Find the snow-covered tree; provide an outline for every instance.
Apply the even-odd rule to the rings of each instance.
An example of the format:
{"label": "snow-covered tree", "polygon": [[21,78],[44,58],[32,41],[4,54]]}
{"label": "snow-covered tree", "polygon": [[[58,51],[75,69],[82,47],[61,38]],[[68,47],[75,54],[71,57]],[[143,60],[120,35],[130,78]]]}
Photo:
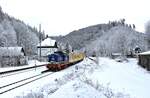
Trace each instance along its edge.
{"label": "snow-covered tree", "polygon": [[5,19],[4,19],[1,24],[2,24],[3,28],[3,32],[2,32],[4,36],[8,39],[7,42],[7,46],[17,46],[17,42],[16,33],[13,27],[10,22],[11,21],[9,21]]}
{"label": "snow-covered tree", "polygon": [[5,47],[7,44],[7,39],[4,35],[3,37],[3,34],[0,34],[0,47]]}
{"label": "snow-covered tree", "polygon": [[148,47],[150,50],[150,21],[148,21],[145,27],[145,32],[147,36],[147,41]]}
{"label": "snow-covered tree", "polygon": [[27,55],[35,54],[36,52],[36,45],[38,44],[39,40],[39,38],[37,32],[32,32],[35,30],[33,29],[31,30],[28,25],[27,27],[24,23],[14,20],[12,20],[12,24],[16,32],[17,39],[17,43],[18,45],[23,47],[24,48]]}
{"label": "snow-covered tree", "polygon": [[91,42],[87,44],[85,48],[82,50],[86,50],[87,52],[87,54],[92,55],[92,54],[94,51],[101,56],[109,56],[113,53],[122,53],[124,55],[128,54],[128,52],[132,50],[137,46],[138,46],[143,50],[141,51],[145,51],[147,48],[146,42],[145,39],[145,34],[139,33],[134,30],[131,28],[124,26],[117,26],[111,29],[107,32],[105,32],[102,36]]}

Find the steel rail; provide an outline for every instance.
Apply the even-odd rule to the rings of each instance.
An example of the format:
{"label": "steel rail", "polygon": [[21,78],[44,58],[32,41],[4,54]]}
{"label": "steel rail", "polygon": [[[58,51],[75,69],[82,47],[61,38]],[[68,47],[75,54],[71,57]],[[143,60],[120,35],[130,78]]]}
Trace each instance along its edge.
{"label": "steel rail", "polygon": [[33,69],[29,69],[20,71],[9,73],[4,74],[0,75],[0,78],[2,78],[15,75],[18,74],[24,73],[35,70],[36,69],[31,68]]}
{"label": "steel rail", "polygon": [[40,67],[47,65],[45,64],[41,64],[43,65],[31,66],[33,67],[28,67],[17,69],[11,70],[0,72],[0,75],[10,73],[16,72],[29,69]]}
{"label": "steel rail", "polygon": [[[12,90],[20,87],[35,81],[45,77],[49,75],[54,74],[52,73],[47,74],[43,76],[40,75],[43,75],[45,73],[42,73],[25,79],[23,79],[19,81],[14,82],[0,87],[0,89],[11,86],[12,85],[23,82],[24,81],[37,77],[37,78],[26,82],[22,84],[16,86],[8,89],[1,92],[0,93],[1,94],[3,94]],[[37,76],[39,76],[42,76],[40,77]]]}

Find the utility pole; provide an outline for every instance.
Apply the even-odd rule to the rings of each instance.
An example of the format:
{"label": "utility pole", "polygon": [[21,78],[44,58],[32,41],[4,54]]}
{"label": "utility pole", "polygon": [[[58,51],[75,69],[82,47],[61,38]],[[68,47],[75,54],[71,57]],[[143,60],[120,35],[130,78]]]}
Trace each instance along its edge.
{"label": "utility pole", "polygon": [[40,62],[41,60],[41,24],[39,24],[39,36],[40,48]]}

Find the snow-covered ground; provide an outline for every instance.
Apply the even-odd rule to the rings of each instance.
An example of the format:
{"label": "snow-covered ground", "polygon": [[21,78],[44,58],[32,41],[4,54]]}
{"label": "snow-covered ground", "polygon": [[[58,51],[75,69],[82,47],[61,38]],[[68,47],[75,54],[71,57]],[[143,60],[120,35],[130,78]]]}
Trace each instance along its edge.
{"label": "snow-covered ground", "polygon": [[[11,91],[0,95],[0,98],[150,98],[150,84],[149,86],[150,80],[150,73],[137,65],[137,60],[135,59],[129,59],[128,62],[117,62],[111,59],[107,58],[99,58],[99,64],[87,58],[81,62],[64,70],[57,72],[46,77],[29,84]],[[0,81],[4,82],[3,78],[0,78]],[[28,73],[28,75],[33,75],[32,71],[31,73]],[[20,77],[26,77],[22,75],[15,78]],[[38,73],[41,71],[37,70],[35,71]],[[14,79],[11,78],[10,77],[10,81]],[[9,79],[4,81],[7,82]],[[31,63],[34,65],[34,62]]]}
{"label": "snow-covered ground", "polygon": [[150,73],[149,73],[144,69],[137,65],[137,61],[134,59],[129,59],[129,62],[126,62],[122,63],[116,62],[112,60],[110,60],[106,58],[101,58],[99,59],[101,70],[95,70],[95,72],[91,75],[89,75],[89,78],[93,79],[93,81],[97,80],[99,84],[100,82],[104,87],[108,86],[109,88],[113,89],[114,92],[121,92],[127,94],[128,94],[133,98],[150,98],[150,92],[149,94],[150,88],[150,84],[149,86],[150,80]]}
{"label": "snow-covered ground", "polygon": [[20,66],[12,67],[0,68],[0,72],[11,70],[24,68],[29,67],[40,65],[45,64],[47,64],[47,62],[40,62],[36,60],[30,60],[29,62],[28,60],[28,65]]}

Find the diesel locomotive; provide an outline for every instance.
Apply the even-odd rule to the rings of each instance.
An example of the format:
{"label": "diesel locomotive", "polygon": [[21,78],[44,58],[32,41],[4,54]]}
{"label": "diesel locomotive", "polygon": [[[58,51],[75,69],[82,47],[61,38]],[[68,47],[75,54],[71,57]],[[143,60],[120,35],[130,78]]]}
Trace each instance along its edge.
{"label": "diesel locomotive", "polygon": [[45,66],[51,71],[59,71],[68,67],[77,63],[81,62],[84,58],[85,57],[84,53],[73,53],[75,52],[70,53],[66,53],[62,51],[58,51],[54,53],[49,55],[48,56],[48,61],[49,63]]}

